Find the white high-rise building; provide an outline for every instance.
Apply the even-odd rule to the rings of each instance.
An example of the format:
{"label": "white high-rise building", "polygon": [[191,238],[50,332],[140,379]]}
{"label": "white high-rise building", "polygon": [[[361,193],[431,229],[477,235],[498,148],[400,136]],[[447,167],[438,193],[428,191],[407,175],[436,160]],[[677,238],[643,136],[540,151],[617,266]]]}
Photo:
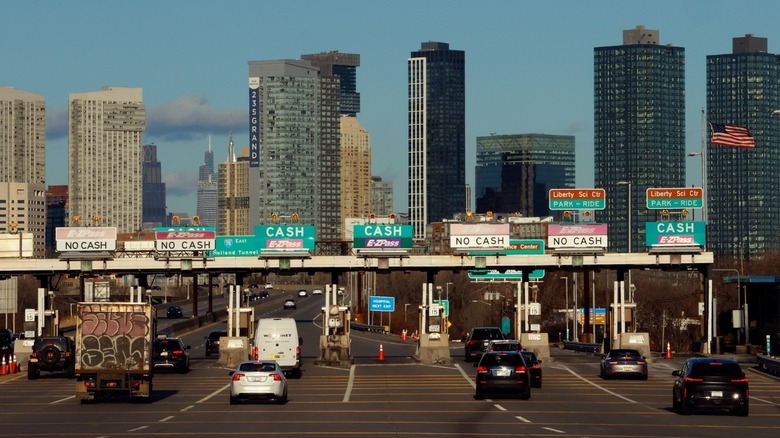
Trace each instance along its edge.
{"label": "white high-rise building", "polygon": [[46,140],[45,123],[45,101],[43,96],[39,94],[18,90],[11,87],[0,87],[0,182],[28,183],[32,184],[36,183],[45,184],[45,144]]}
{"label": "white high-rise building", "polygon": [[145,127],[145,111],[141,88],[105,87],[99,91],[69,94],[69,198],[68,225],[73,225],[73,218],[79,216],[82,224],[116,227],[119,233],[136,231],[142,229],[142,168],[143,148],[142,137]]}

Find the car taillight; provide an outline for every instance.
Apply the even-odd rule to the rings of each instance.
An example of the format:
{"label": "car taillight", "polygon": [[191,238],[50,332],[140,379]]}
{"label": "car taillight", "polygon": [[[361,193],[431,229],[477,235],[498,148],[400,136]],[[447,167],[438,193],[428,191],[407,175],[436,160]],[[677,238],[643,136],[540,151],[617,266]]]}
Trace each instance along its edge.
{"label": "car taillight", "polygon": [[474,340],[470,340],[469,343],[470,346],[473,346],[479,344],[481,341]]}
{"label": "car taillight", "polygon": [[748,383],[748,378],[744,377],[746,378],[732,379],[731,382],[738,383]]}
{"label": "car taillight", "polygon": [[608,364],[611,365],[615,365],[619,362],[615,361],[609,361]]}
{"label": "car taillight", "polygon": [[280,381],[282,380],[282,376],[281,375],[276,373],[272,373],[271,376],[272,376],[274,381]]}
{"label": "car taillight", "polygon": [[537,363],[537,364],[532,365],[532,368],[537,369],[541,368],[541,365]]}
{"label": "car taillight", "polygon": [[516,373],[526,373],[527,369],[526,367],[521,365],[521,366],[516,367],[515,370]]}
{"label": "car taillight", "polygon": [[184,351],[182,350],[173,350],[172,353],[174,355],[180,355],[184,354]]}
{"label": "car taillight", "polygon": [[685,377],[685,379],[684,380],[688,382],[703,382],[704,380],[703,378],[699,378]]}
{"label": "car taillight", "polygon": [[300,360],[300,347],[296,347],[296,360]]}
{"label": "car taillight", "polygon": [[488,368],[485,366],[478,366],[477,371],[479,373],[486,373],[488,372]]}
{"label": "car taillight", "polygon": [[646,363],[643,361],[637,361],[637,364],[639,365],[643,365]]}
{"label": "car taillight", "polygon": [[241,378],[245,376],[245,374],[241,373],[234,373],[232,377],[232,380],[235,381],[239,381]]}

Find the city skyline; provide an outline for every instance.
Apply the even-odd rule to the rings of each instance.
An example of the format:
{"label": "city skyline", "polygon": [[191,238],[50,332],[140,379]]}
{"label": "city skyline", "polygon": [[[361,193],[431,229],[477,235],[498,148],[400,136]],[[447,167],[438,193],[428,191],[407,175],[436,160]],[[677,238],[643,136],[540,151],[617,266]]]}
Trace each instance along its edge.
{"label": "city skyline", "polygon": [[[219,163],[226,154],[229,131],[234,130],[237,149],[247,145],[246,62],[255,59],[293,59],[303,54],[337,50],[362,56],[356,87],[361,96],[360,122],[372,136],[373,174],[393,183],[397,210],[402,213],[407,208],[407,161],[397,157],[407,148],[406,63],[410,51],[426,40],[444,41],[466,54],[466,182],[474,187],[476,138],[494,133],[507,135],[529,133],[576,136],[577,153],[577,187],[593,186],[593,48],[616,44],[618,32],[640,25],[660,30],[662,43],[685,48],[686,153],[700,149],[700,107],[705,105],[706,55],[730,54],[732,38],[750,34],[768,39],[768,51],[775,54],[780,34],[773,20],[780,8],[774,1],[751,2],[735,11],[733,3],[715,1],[659,2],[644,6],[608,1],[589,3],[553,2],[497,2],[489,8],[474,3],[433,1],[415,5],[417,13],[408,15],[409,2],[383,6],[348,1],[350,14],[361,18],[348,26],[333,29],[331,19],[344,14],[338,8],[313,2],[274,5],[274,16],[265,13],[263,2],[233,2],[221,6],[202,1],[130,4],[107,2],[86,10],[48,1],[6,5],[1,31],[7,42],[0,51],[5,61],[0,74],[0,84],[45,96],[47,117],[47,186],[67,184],[67,107],[67,95],[112,86],[142,87],[148,114],[143,144],[156,143],[168,194],[168,211],[195,212],[198,170],[210,136]],[[111,35],[114,28],[131,27],[141,21],[146,28],[167,30],[141,33],[130,39],[94,38],[95,34]],[[238,23],[218,33],[203,31],[247,15],[259,16],[257,23]],[[686,160],[687,184],[701,184],[697,160]],[[284,21],[273,18],[278,15],[299,21],[307,32],[285,32]],[[40,34],[33,38],[11,39],[26,34],[28,16],[35,16]],[[155,6],[153,15],[137,4]],[[56,80],[51,80],[51,65],[57,65]]]}

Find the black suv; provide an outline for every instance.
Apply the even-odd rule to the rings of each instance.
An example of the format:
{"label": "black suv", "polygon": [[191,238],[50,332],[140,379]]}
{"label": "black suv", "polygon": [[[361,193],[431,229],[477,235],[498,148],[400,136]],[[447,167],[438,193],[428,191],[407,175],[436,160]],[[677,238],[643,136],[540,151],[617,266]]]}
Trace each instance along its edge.
{"label": "black suv", "polygon": [[168,319],[177,318],[183,318],[183,312],[181,307],[179,306],[170,306],[167,310],[167,315],[166,315]]}
{"label": "black suv", "polygon": [[67,337],[62,336],[58,337],[37,337],[35,338],[28,364],[28,379],[33,380],[39,378],[41,371],[55,372],[64,371],[67,378],[73,378],[75,369],[75,345],[73,340]]}
{"label": "black suv", "polygon": [[474,327],[471,332],[464,346],[465,354],[465,361],[479,360],[486,349],[491,340],[503,340],[504,337],[501,331],[498,327]]}
{"label": "black suv", "polygon": [[227,330],[214,330],[206,337],[205,350],[205,356],[208,357],[214,353],[219,354],[219,350],[220,338],[227,336]]}
{"label": "black suv", "polygon": [[187,373],[190,369],[190,362],[189,351],[191,347],[188,345],[185,346],[180,338],[171,338],[163,336],[159,336],[154,341],[154,369],[157,370],[165,369],[178,371],[182,373]]}
{"label": "black suv", "polygon": [[673,371],[672,375],[676,377],[673,386],[673,410],[678,413],[684,414],[693,409],[728,409],[731,414],[739,416],[749,416],[749,384],[748,379],[738,363],[734,359],[704,358],[688,358],[680,370]]}

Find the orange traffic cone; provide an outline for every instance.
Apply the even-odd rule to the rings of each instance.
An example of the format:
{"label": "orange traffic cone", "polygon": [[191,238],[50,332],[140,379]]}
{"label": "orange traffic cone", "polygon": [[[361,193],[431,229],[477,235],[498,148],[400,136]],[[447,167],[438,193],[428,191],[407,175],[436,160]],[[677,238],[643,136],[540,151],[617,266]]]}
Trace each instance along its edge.
{"label": "orange traffic cone", "polygon": [[670,342],[667,342],[667,347],[666,352],[665,359],[672,359],[672,355],[671,351]]}
{"label": "orange traffic cone", "polygon": [[19,368],[16,355],[14,352],[11,365],[12,364],[11,368],[10,373],[17,373],[19,372]]}
{"label": "orange traffic cone", "polygon": [[384,360],[384,356],[383,347],[382,343],[380,343],[379,352],[379,361],[383,361]]}
{"label": "orange traffic cone", "polygon": [[2,360],[0,363],[0,375],[6,375],[7,373],[7,365],[5,355],[4,357],[3,355]]}

